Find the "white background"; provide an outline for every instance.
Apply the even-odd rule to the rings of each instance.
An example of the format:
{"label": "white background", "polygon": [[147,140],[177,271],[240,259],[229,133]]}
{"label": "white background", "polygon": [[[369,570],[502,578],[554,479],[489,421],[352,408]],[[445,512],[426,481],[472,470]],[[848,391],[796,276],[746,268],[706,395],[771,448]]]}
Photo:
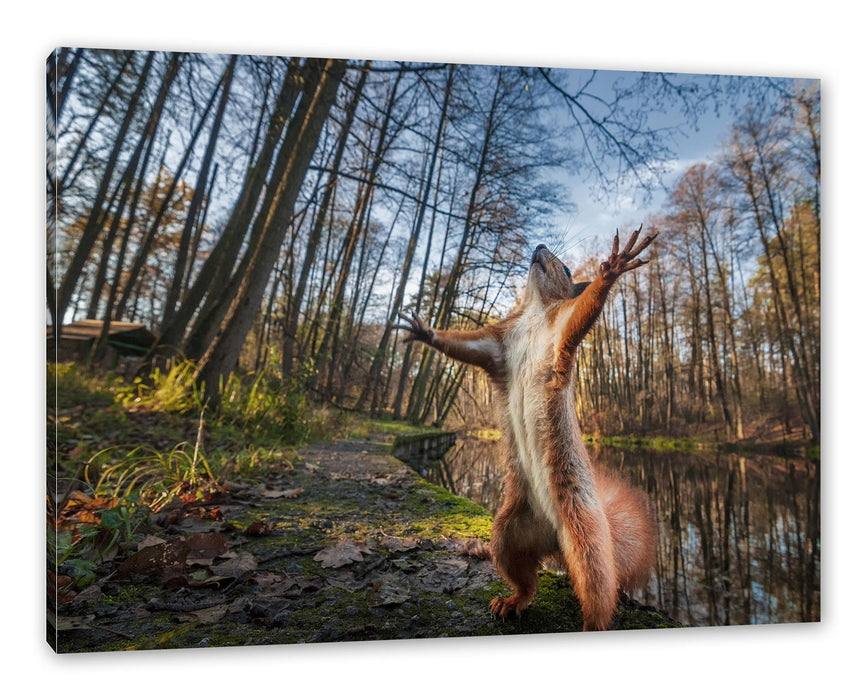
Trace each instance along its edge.
{"label": "white background", "polygon": [[[467,0],[401,1],[235,2],[69,1],[6,4],[2,21],[0,191],[2,248],[0,278],[4,312],[0,405],[5,449],[0,452],[0,596],[3,684],[8,697],[252,698],[272,691],[278,697],[450,697],[627,697],[852,697],[862,692],[863,546],[861,542],[864,478],[863,437],[862,296],[861,240],[855,208],[863,206],[863,80],[862,26],[852,3],[790,1],[773,6],[751,0],[703,3],[668,0],[650,1],[484,3]],[[612,69],[636,69],[813,77],[822,79],[824,149],[823,372],[822,618],[821,624],[405,642],[384,642],[54,656],[44,640],[44,130],[45,58],[60,45],[77,46],[493,63]]]}

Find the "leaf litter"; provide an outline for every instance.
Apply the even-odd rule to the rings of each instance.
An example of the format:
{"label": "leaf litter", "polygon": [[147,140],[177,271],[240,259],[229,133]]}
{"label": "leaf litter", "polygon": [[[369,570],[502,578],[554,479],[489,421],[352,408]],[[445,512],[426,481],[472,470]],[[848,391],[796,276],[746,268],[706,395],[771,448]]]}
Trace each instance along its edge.
{"label": "leaf litter", "polygon": [[513,633],[522,631],[521,623],[494,623],[486,610],[491,596],[506,590],[490,564],[487,543],[473,534],[472,527],[489,528],[489,516],[442,492],[386,453],[389,446],[365,441],[344,441],[301,449],[306,462],[303,470],[287,465],[282,473],[269,473],[266,483],[225,483],[216,509],[211,501],[173,503],[149,520],[136,546],[99,565],[96,585],[77,589],[71,578],[49,575],[49,597],[61,651],[180,646],[208,646]]}

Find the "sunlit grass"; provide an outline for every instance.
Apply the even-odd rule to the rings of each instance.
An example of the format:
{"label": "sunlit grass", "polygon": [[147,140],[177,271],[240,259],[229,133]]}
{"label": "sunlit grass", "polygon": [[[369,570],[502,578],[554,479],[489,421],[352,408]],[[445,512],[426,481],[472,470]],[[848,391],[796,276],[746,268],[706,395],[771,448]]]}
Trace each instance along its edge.
{"label": "sunlit grass", "polygon": [[144,503],[153,511],[157,511],[177,496],[184,494],[200,494],[202,489],[216,484],[217,480],[207,458],[198,446],[183,442],[168,450],[160,450],[145,445],[135,446],[130,449],[119,446],[100,451],[89,460],[85,472],[85,480],[90,485],[95,496],[130,499],[134,497]]}
{"label": "sunlit grass", "polygon": [[137,376],[131,384],[127,384],[119,388],[116,394],[116,399],[125,409],[156,410],[185,413],[191,411],[200,411],[202,407],[201,393],[194,381],[195,364],[186,360],[172,360],[164,370],[157,365],[146,378]]}
{"label": "sunlit grass", "polygon": [[153,370],[149,376],[128,382],[114,375],[90,372],[72,362],[47,366],[48,471],[50,485],[48,558],[72,572],[79,583],[91,581],[104,554],[118,544],[129,546],[139,520],[170,505],[205,499],[231,479],[254,478],[277,466],[291,465],[296,445],[306,440],[312,429],[321,429],[332,417],[324,415],[314,419],[297,382],[285,385],[271,374],[231,375],[221,388],[219,408],[203,407],[202,396],[193,380],[195,364],[182,359]]}
{"label": "sunlit grass", "polygon": [[700,449],[701,444],[695,438],[649,437],[625,436],[601,436],[585,434],[584,438],[585,444],[625,448],[642,448],[663,451],[683,451],[690,452]]}

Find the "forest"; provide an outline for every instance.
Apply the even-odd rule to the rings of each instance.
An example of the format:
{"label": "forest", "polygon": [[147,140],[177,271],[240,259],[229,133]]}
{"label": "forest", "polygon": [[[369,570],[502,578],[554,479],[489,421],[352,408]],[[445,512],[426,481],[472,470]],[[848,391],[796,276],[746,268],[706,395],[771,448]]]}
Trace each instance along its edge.
{"label": "forest", "polygon": [[[437,328],[475,328],[507,314],[519,300],[532,249],[543,241],[572,269],[576,281],[592,279],[615,231],[594,231],[599,243],[574,243],[558,223],[576,211],[567,183],[581,177],[603,199],[629,188],[639,193],[667,187],[663,205],[642,218],[644,231],[659,231],[648,267],[621,281],[578,356],[578,405],[584,433],[606,435],[704,436],[715,441],[786,440],[820,444],[820,95],[816,81],[648,73],[623,74],[613,82],[597,72],[497,66],[61,48],[48,61],[47,319],[54,338],[62,337],[61,327],[84,318],[102,322],[85,362],[122,369],[145,384],[155,372],[183,372],[203,404],[216,411],[233,381],[292,397],[306,407],[433,425],[490,426],[490,391],[483,376],[401,338],[398,311],[414,312]],[[677,134],[695,127],[701,115],[726,110],[735,115],[714,158],[685,167],[671,185],[664,185],[665,168],[675,159]],[[141,323],[157,338],[142,356],[117,358],[108,341],[113,322]]]}

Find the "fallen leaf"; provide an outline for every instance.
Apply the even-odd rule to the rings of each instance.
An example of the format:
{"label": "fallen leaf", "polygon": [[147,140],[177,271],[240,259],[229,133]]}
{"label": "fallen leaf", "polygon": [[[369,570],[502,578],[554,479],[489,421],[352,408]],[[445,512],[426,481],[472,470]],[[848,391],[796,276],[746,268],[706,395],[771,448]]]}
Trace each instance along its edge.
{"label": "fallen leaf", "polygon": [[365,543],[358,543],[347,540],[340,540],[335,546],[326,548],[320,551],[314,556],[314,560],[320,562],[323,567],[328,568],[338,568],[354,562],[363,560],[363,555],[371,553],[371,550],[367,547]]}
{"label": "fallen leaf", "polygon": [[188,580],[186,585],[187,585],[191,588],[209,588],[207,587],[219,588],[224,583],[233,581],[237,578],[233,576],[217,575],[213,575],[200,580]]}
{"label": "fallen leaf", "polygon": [[184,567],[190,548],[186,540],[180,538],[173,541],[146,547],[126,559],[119,567],[118,572],[122,577],[131,573],[145,575],[154,575],[162,573],[171,568]]}
{"label": "fallen leaf", "polygon": [[92,584],[80,592],[76,597],[76,603],[83,603],[92,602],[99,599],[102,595],[102,589],[96,584]]}
{"label": "fallen leaf", "polygon": [[207,565],[216,557],[226,552],[228,548],[225,538],[219,532],[208,532],[195,534],[188,538],[189,552],[186,560],[192,560],[196,563]]}
{"label": "fallen leaf", "polygon": [[138,544],[137,551],[141,551],[144,548],[161,544],[163,544],[167,541],[161,538],[152,535],[148,535],[142,542]]}
{"label": "fallen leaf", "polygon": [[49,597],[54,597],[57,603],[67,603],[73,600],[77,597],[77,593],[72,590],[59,590],[53,591],[49,589],[48,592]]}
{"label": "fallen leaf", "polygon": [[440,593],[449,593],[464,587],[468,581],[469,562],[464,558],[446,558],[434,562],[418,575],[419,588],[425,591]]}
{"label": "fallen leaf", "polygon": [[396,605],[405,602],[411,598],[411,594],[406,576],[396,576],[391,575],[383,577],[380,581],[376,582],[374,589],[368,599],[370,607],[379,607],[391,605]]}
{"label": "fallen leaf", "polygon": [[215,576],[228,576],[237,578],[250,571],[254,571],[257,567],[257,562],[254,556],[250,553],[244,551],[223,562],[217,564],[213,564],[209,567]]}
{"label": "fallen leaf", "polygon": [[184,588],[190,585],[182,567],[171,567],[164,570],[160,583],[163,587],[171,589],[179,589]]}
{"label": "fallen leaf", "polygon": [[314,580],[291,576],[264,573],[255,576],[263,595],[288,598],[296,598],[303,594],[320,590],[324,586],[320,580]]}
{"label": "fallen leaf", "polygon": [[264,498],[274,499],[283,498],[296,498],[305,490],[301,487],[293,489],[281,490],[265,490],[261,493]]}
{"label": "fallen leaf", "polygon": [[67,508],[72,508],[86,504],[94,500],[91,496],[79,490],[74,490],[69,496],[66,504]]}
{"label": "fallen leaf", "polygon": [[266,523],[263,521],[257,521],[252,523],[245,529],[243,534],[250,536],[263,536],[269,534],[274,530],[276,523]]}
{"label": "fallen leaf", "polygon": [[222,619],[228,611],[228,604],[223,604],[192,612],[194,616],[201,623],[209,624],[214,623]]}
{"label": "fallen leaf", "polygon": [[70,576],[63,574],[57,575],[53,570],[49,569],[47,570],[49,590],[52,586],[57,588],[71,585],[74,582]]}
{"label": "fallen leaf", "polygon": [[335,588],[351,592],[355,592],[364,589],[368,589],[370,584],[365,580],[356,578],[355,573],[349,568],[343,569],[336,569],[327,576],[326,581],[328,587]]}
{"label": "fallen leaf", "polygon": [[417,548],[421,545],[417,538],[409,537],[400,537],[384,536],[381,540],[381,544],[385,546],[390,552],[398,552],[409,551]]}
{"label": "fallen leaf", "polygon": [[48,618],[55,630],[60,631],[79,630],[92,629],[91,623],[94,621],[95,617],[93,614],[75,617],[68,616],[56,617],[50,612]]}
{"label": "fallen leaf", "polygon": [[175,522],[177,528],[184,532],[192,534],[197,533],[209,533],[214,531],[215,525],[213,520],[198,517],[194,515],[189,515]]}

